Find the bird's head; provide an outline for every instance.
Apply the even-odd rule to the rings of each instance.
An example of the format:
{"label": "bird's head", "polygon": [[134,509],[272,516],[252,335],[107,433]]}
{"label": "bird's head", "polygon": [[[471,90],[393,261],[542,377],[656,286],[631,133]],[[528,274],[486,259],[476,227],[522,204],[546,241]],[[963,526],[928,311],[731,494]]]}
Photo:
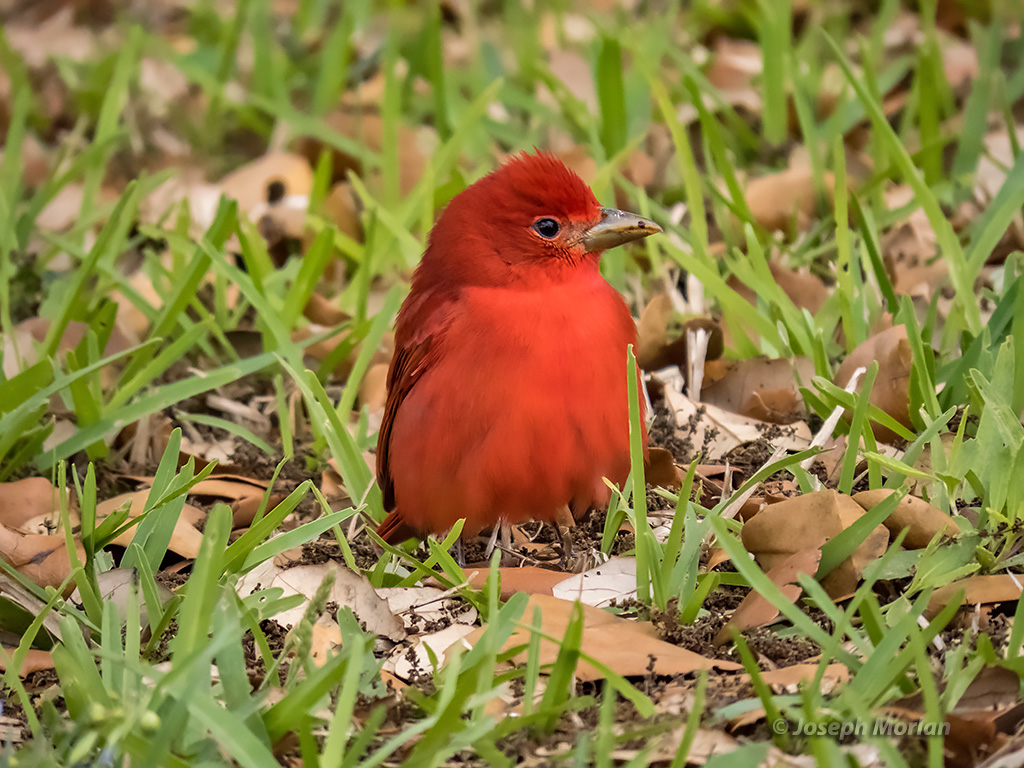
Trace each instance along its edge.
{"label": "bird's head", "polygon": [[439,273],[434,276],[468,285],[502,285],[561,279],[581,268],[596,268],[600,251],[662,231],[658,225],[644,217],[601,206],[586,183],[551,153],[519,154],[454,197],[435,224],[421,269]]}

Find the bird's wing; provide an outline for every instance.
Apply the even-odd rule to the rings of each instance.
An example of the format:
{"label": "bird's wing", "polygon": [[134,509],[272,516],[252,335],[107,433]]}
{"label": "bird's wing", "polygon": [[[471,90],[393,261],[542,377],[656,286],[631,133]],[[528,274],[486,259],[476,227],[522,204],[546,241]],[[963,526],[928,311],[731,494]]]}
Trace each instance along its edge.
{"label": "bird's wing", "polygon": [[426,292],[402,310],[396,328],[396,350],[387,377],[387,394],[383,417],[379,433],[376,460],[377,479],[383,494],[384,509],[391,510],[395,504],[394,483],[390,466],[392,431],[395,419],[404,401],[436,357],[444,334],[452,299],[436,292]]}

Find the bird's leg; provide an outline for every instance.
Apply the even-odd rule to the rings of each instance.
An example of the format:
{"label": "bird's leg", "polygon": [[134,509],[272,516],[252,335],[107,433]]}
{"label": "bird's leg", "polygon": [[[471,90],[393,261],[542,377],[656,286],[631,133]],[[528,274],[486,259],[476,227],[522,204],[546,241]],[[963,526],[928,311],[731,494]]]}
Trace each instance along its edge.
{"label": "bird's leg", "polygon": [[494,526],[485,549],[485,554],[484,559],[489,562],[494,549],[497,543],[499,534],[502,528],[502,524],[499,524]]}
{"label": "bird's leg", "polygon": [[516,553],[513,552],[512,547],[513,540],[511,524],[504,520],[500,520],[495,526],[489,539],[485,552],[485,560],[490,561],[491,554],[495,548],[499,549],[502,553],[501,559],[499,565],[505,567],[509,567],[515,564]]}
{"label": "bird's leg", "polygon": [[449,552],[460,568],[464,568],[466,564],[465,559],[465,554],[462,540],[459,536],[451,546]]}
{"label": "bird's leg", "polygon": [[510,567],[516,564],[517,559],[521,560],[522,556],[515,552],[513,548],[513,541],[512,524],[504,520],[499,524],[500,532],[500,547],[502,551],[502,566]]}
{"label": "bird's leg", "polygon": [[562,544],[562,555],[560,559],[560,564],[563,570],[569,571],[573,556],[573,550],[572,529],[575,525],[575,520],[567,504],[563,505],[556,513],[555,522]]}

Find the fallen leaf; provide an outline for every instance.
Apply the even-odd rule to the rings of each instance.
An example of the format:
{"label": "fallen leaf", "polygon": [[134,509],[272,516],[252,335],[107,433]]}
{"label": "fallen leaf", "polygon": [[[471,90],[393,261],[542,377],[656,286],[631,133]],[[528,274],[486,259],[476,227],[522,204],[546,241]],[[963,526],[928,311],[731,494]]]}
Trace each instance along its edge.
{"label": "fallen leaf", "polygon": [[[311,599],[327,576],[332,574],[334,581],[328,599],[340,608],[349,607],[367,631],[398,641],[404,638],[406,633],[402,623],[391,611],[386,600],[378,595],[365,577],[340,566],[332,561],[317,565],[302,565],[283,569],[270,561],[265,561],[242,577],[236,588],[240,596],[246,597],[258,589],[280,588],[286,596],[299,594]],[[305,604],[279,613],[272,618],[284,626],[295,626],[301,619],[306,609]]]}
{"label": "fallen leaf", "polygon": [[[741,536],[744,545],[766,572],[787,560],[793,554],[812,548],[832,539],[864,514],[864,509],[851,498],[831,489],[794,497],[766,507],[743,525]],[[890,537],[884,526],[878,525],[861,543],[852,554],[822,580],[822,586],[834,600],[854,592],[864,567],[883,554]]]}
{"label": "fallen leaf", "polygon": [[437,659],[441,659],[455,646],[468,649],[463,639],[477,631],[470,625],[456,623],[432,633],[410,637],[408,643],[396,647],[385,662],[384,669],[405,680],[412,680],[415,676],[430,675],[434,672],[430,660],[430,652]]}
{"label": "fallen leaf", "polygon": [[[232,525],[234,529],[243,528],[249,526],[255,518],[263,501],[263,494],[261,493],[241,498],[231,503]],[[268,500],[266,510],[270,512],[287,497],[283,494],[271,494]]]}
{"label": "fallen leaf", "polygon": [[[18,673],[20,678],[24,678],[35,672],[55,668],[50,651],[35,649],[29,649],[23,659]],[[8,667],[8,659],[12,658],[17,649],[4,647],[0,653],[0,670],[7,671]]]}
{"label": "fallen leaf", "polygon": [[0,523],[14,529],[22,529],[24,523],[34,519],[50,516],[60,510],[59,492],[47,478],[31,477],[17,481],[0,484]]}
{"label": "fallen leaf", "polygon": [[[52,535],[24,534],[11,529],[4,525],[0,525],[0,555],[8,564],[22,575],[42,587],[60,587],[71,574],[71,562],[67,549],[67,544],[63,533]],[[75,544],[80,563],[85,559],[84,551],[77,540]],[[73,589],[73,583],[65,587],[68,593]]]}
{"label": "fallen leaf", "polygon": [[[101,572],[97,575],[97,585],[99,589],[99,594],[104,603],[110,603],[117,608],[118,614],[124,624],[127,617],[127,608],[131,592],[135,591],[136,596],[141,596],[138,573],[133,569],[112,568]],[[161,605],[165,605],[173,596],[172,591],[158,581],[156,587],[156,594],[160,601]],[[140,615],[140,624],[136,631],[148,625],[148,605],[143,599],[139,605]],[[81,603],[81,598],[77,588],[71,596],[71,600],[76,603]]]}
{"label": "fallen leaf", "polygon": [[[815,187],[813,170],[810,166],[796,166],[777,173],[750,180],[744,194],[747,205],[755,221],[769,231],[779,231],[791,236],[807,229],[813,219],[820,192]],[[824,198],[831,205],[835,184],[835,176],[830,172],[823,172]],[[734,221],[734,227],[739,228],[738,222]]]}
{"label": "fallen leaf", "polygon": [[[168,549],[187,559],[194,559],[198,554],[202,539],[202,534],[196,527],[196,523],[205,519],[205,513],[191,505],[185,504],[173,531]],[[129,519],[137,517],[143,512],[150,493],[150,488],[124,494],[99,502],[96,509],[97,521],[100,522],[113,512],[129,503]],[[124,531],[110,543],[127,548],[132,541],[137,531],[137,526],[133,526]]]}
{"label": "fallen leaf", "polygon": [[706,367],[704,383],[701,394],[701,400],[732,412],[771,423],[788,424],[806,416],[806,408],[799,392],[799,386],[807,386],[815,373],[814,364],[809,358],[803,357],[770,359],[765,356],[737,361],[710,361]]}
{"label": "fallen leaf", "polygon": [[[817,570],[821,557],[820,545],[824,543],[824,539],[811,548],[794,552],[769,570],[765,574],[782,592],[786,599],[791,602],[796,602],[802,592],[797,580],[801,574],[813,577]],[[779,615],[779,609],[767,598],[756,590],[751,590],[744,598],[728,621],[720,630],[714,640],[715,646],[720,646],[731,640],[733,632],[741,632],[768,624]]]}
{"label": "fallen leaf", "polygon": [[337,648],[342,645],[342,636],[340,628],[335,620],[327,614],[321,614],[314,623],[312,627],[310,650],[310,658],[315,666],[320,667],[326,663]]}
{"label": "fallen leaf", "polygon": [[[499,596],[503,601],[518,593],[551,595],[555,586],[566,580],[566,574],[561,571],[556,571],[535,566],[524,566],[520,567],[498,569],[501,579]],[[490,571],[486,568],[468,568],[463,570],[471,586],[482,588]]]}
{"label": "fallen leaf", "polygon": [[806,423],[799,422],[783,427],[729,412],[711,404],[696,403],[679,391],[666,387],[664,395],[685,438],[690,440],[695,451],[704,451],[707,458],[713,460],[720,459],[739,445],[764,438],[775,447],[784,447],[788,450],[799,451],[809,447],[811,440],[810,430]]}
{"label": "fallen leaf", "polygon": [[691,317],[678,323],[674,321],[675,313],[671,297],[663,292],[652,298],[641,314],[638,330],[637,361],[642,370],[653,371],[669,366],[678,366],[685,376],[689,368],[688,339],[691,331],[703,330],[709,335],[704,359],[714,360],[720,357],[724,350],[724,336],[721,327],[711,319],[703,317]]}
{"label": "fallen leaf", "polygon": [[[371,152],[378,153],[384,150],[385,131],[383,119],[375,109],[359,107],[351,108],[342,108],[330,113],[323,118],[329,128],[366,146]],[[382,183],[379,171],[368,172],[358,158],[322,141],[317,138],[306,136],[297,141],[296,148],[306,159],[307,164],[316,163],[324,150],[332,153],[333,182],[344,182],[350,170],[364,180],[371,191],[379,193]],[[423,147],[426,142],[424,130],[415,129],[404,123],[398,123],[396,143],[398,159],[400,193],[405,196],[410,193],[422,177],[426,167],[426,157]]]}
{"label": "fallen leaf", "polygon": [[[950,536],[956,536],[961,532],[951,516],[922,499],[908,495],[901,500],[891,515],[883,522],[893,538],[904,529],[909,529],[903,543],[905,547],[912,549],[921,549],[927,547],[934,537],[940,533]],[[860,492],[853,495],[853,499],[865,509],[869,510],[896,492],[891,489],[875,489]]]}
{"label": "fallen leaf", "polygon": [[[581,651],[621,675],[629,676],[690,674],[700,669],[715,669],[721,671],[742,671],[742,666],[732,662],[706,658],[656,638],[638,623],[617,617],[601,609],[583,605],[584,621]],[[543,595],[532,595],[524,613],[523,622],[532,622],[535,607],[541,610],[541,633],[559,639],[565,636],[575,603]],[[559,645],[542,637],[540,641],[540,665],[553,664],[559,652]],[[576,677],[583,681],[601,679],[605,676],[589,663],[581,660],[576,670]],[[519,627],[505,643],[502,651],[530,643],[530,631]],[[471,645],[479,640],[485,629],[480,627],[467,637],[466,641]],[[526,651],[513,658],[514,663],[526,663]]]}
{"label": "fallen leaf", "polygon": [[237,201],[240,210],[256,221],[273,206],[282,205],[289,206],[291,200],[304,211],[308,204],[308,198],[313,186],[313,172],[308,160],[303,156],[286,153],[269,153],[240,167],[224,176],[218,184],[222,194]]}
{"label": "fallen leaf", "polygon": [[471,625],[476,623],[478,616],[477,610],[461,599],[435,587],[403,587],[381,588],[376,589],[377,595],[385,599],[392,614],[402,620],[407,631],[415,633],[421,632],[424,625],[452,622]]}
{"label": "fallen leaf", "polygon": [[[775,282],[798,309],[805,309],[812,315],[816,315],[832,293],[820,278],[806,269],[796,269],[771,261],[769,265],[769,270]],[[728,285],[751,304],[756,306],[759,295],[743,282],[739,275],[731,274],[727,280]]]}
{"label": "fallen leaf", "polygon": [[613,601],[635,598],[637,594],[637,562],[635,557],[613,557],[607,561],[585,572],[572,575],[555,585],[551,593],[554,597],[569,601],[577,600],[587,605],[599,607],[610,605]]}
{"label": "fallen leaf", "polygon": [[976,575],[947,584],[935,590],[930,599],[924,616],[931,618],[940,612],[961,592],[963,592],[959,605],[972,605],[1016,601],[1020,599],[1022,591],[1022,584],[1020,578],[1014,574],[1005,573],[992,575]]}
{"label": "fallen leaf", "polygon": [[387,391],[386,387],[389,363],[379,361],[368,368],[359,385],[359,391],[358,402],[360,407],[364,405],[369,408],[370,414],[384,409]]}
{"label": "fallen leaf", "polygon": [[20,55],[26,65],[34,69],[41,68],[55,57],[59,57],[81,62],[94,57],[99,41],[95,32],[86,27],[75,23],[75,5],[70,3],[53,6],[59,9],[43,20],[30,24],[23,22],[6,22],[4,32],[5,38],[12,49]]}
{"label": "fallen leaf", "polygon": [[677,464],[671,451],[663,448],[651,447],[644,461],[644,476],[647,483],[653,486],[674,490],[680,489],[685,475]]}
{"label": "fallen leaf", "polygon": [[[820,665],[805,663],[761,672],[761,678],[770,685],[781,687],[788,693],[797,694],[799,685],[815,680],[818,674]],[[822,678],[822,693],[827,694],[839,684],[848,680],[851,676],[849,668],[843,664],[830,664],[826,668]]]}
{"label": "fallen leaf", "polygon": [[[867,368],[873,361],[878,361],[878,373],[868,399],[870,404],[875,406],[909,429],[913,428],[909,413],[909,387],[911,367],[913,359],[905,325],[896,325],[870,337],[860,344],[844,359],[836,373],[834,382],[837,386],[845,388],[855,370],[861,367]],[[892,430],[871,421],[872,429],[877,439],[890,443],[900,439]],[[844,416],[849,419],[851,415],[847,411]]]}

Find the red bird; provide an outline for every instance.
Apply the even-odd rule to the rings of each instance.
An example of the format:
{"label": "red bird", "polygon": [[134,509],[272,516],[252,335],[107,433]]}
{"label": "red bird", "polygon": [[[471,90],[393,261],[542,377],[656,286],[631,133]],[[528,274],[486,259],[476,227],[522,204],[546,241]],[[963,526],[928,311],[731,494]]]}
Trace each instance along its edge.
{"label": "red bird", "polygon": [[519,155],[455,196],[437,221],[396,323],[396,351],[387,376],[388,394],[377,446],[377,475],[388,514],[376,531],[388,543],[448,530],[459,518],[465,518],[464,536],[473,536],[485,527],[534,519],[549,521],[567,504],[577,516],[593,506],[606,504],[611,493],[601,478],[623,483],[630,469],[626,358],[627,345],[636,343],[636,327],[624,300],[599,274],[600,251],[662,231],[652,220],[600,206],[586,183],[551,154]]}

